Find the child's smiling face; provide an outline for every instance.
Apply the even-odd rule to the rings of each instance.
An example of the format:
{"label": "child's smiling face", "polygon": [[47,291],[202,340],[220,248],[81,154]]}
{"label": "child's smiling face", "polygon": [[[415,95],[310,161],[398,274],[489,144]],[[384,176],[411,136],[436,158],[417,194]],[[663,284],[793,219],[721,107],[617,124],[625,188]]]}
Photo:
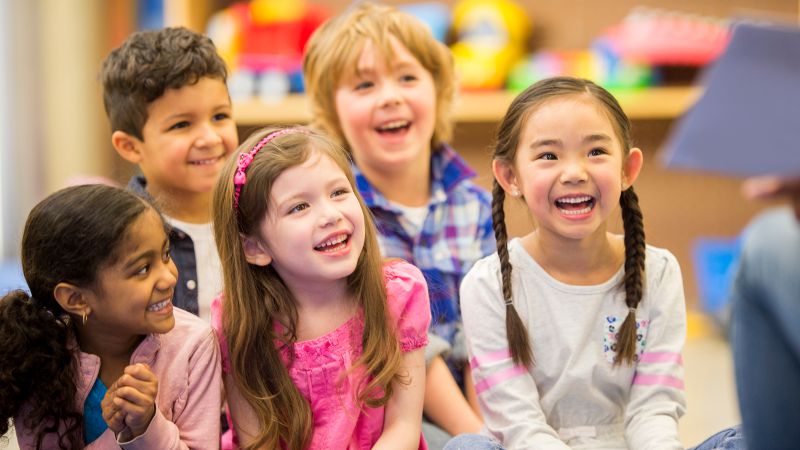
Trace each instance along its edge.
{"label": "child's smiling face", "polygon": [[500,177],[504,177],[512,192],[519,190],[540,230],[565,238],[582,239],[599,231],[605,233],[606,220],[618,205],[622,190],[631,185],[640,168],[641,152],[637,149],[624,149],[607,114],[594,98],[580,94],[547,100],[530,113],[522,127],[513,170],[500,170]]}
{"label": "child's smiling face", "polygon": [[366,41],[357,62],[357,68],[352,76],[345,75],[334,92],[335,108],[340,125],[356,164],[367,174],[401,172],[426,164],[430,154],[436,116],[436,92],[433,77],[397,38],[390,37],[392,55],[384,55],[379,47],[370,40]]}
{"label": "child's smiling face", "polygon": [[104,329],[112,335],[142,335],[152,333],[165,333],[171,330],[174,325],[172,298],[177,280],[177,270],[169,254],[169,242],[160,216],[151,208],[147,208],[129,227],[118,251],[120,255],[110,264],[100,268],[95,286],[87,291],[88,301],[91,311],[87,327],[93,330]]}
{"label": "child's smiling face", "polygon": [[364,246],[366,229],[364,213],[352,186],[343,169],[329,156],[318,151],[311,151],[307,160],[282,172],[275,180],[271,188],[268,211],[259,228],[259,236],[246,238],[245,251],[251,264],[273,266],[284,282],[295,293],[305,289],[333,286],[343,287],[346,280],[355,270]]}
{"label": "child's smiling face", "polygon": [[138,149],[138,160],[133,162],[139,164],[148,182],[148,189],[153,194],[168,192],[183,198],[189,196],[210,193],[227,158],[235,150],[238,143],[237,129],[232,116],[232,109],[225,81],[214,78],[206,77],[193,84],[176,89],[170,89],[148,106],[148,117],[142,131],[143,140],[133,139]]}

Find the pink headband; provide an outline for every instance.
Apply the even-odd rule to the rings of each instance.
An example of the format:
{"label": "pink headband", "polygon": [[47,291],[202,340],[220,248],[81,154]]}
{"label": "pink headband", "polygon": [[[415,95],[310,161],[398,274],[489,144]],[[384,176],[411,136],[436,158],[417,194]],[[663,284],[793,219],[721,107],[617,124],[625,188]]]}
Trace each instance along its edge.
{"label": "pink headband", "polygon": [[241,153],[238,160],[237,167],[234,177],[234,207],[238,212],[238,204],[241,190],[246,182],[246,176],[245,171],[251,163],[258,152],[267,144],[276,138],[284,135],[297,133],[308,134],[308,131],[302,128],[285,128],[271,133],[266,136],[257,143],[250,151]]}

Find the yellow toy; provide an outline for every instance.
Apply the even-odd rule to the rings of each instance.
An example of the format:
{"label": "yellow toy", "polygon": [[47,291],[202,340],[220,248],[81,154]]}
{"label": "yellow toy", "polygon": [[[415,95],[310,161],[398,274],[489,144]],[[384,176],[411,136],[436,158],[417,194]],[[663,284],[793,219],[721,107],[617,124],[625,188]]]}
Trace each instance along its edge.
{"label": "yellow toy", "polygon": [[453,12],[453,27],[457,35],[457,41],[451,47],[457,69],[459,73],[462,88],[466,90],[487,89],[497,89],[502,88],[511,68],[526,55],[526,44],[531,28],[531,23],[525,10],[511,0],[463,0],[456,5]]}

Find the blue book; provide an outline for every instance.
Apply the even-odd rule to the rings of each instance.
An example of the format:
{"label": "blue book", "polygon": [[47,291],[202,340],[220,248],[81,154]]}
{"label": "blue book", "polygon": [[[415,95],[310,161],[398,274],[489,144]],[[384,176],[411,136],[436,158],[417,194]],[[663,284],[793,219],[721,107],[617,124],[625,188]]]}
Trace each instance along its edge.
{"label": "blue book", "polygon": [[742,23],[735,27],[729,46],[715,63],[708,68],[701,78],[705,92],[694,106],[675,124],[667,139],[662,156],[667,167],[703,171],[735,176],[776,175],[800,175],[800,28],[791,26],[761,25]]}

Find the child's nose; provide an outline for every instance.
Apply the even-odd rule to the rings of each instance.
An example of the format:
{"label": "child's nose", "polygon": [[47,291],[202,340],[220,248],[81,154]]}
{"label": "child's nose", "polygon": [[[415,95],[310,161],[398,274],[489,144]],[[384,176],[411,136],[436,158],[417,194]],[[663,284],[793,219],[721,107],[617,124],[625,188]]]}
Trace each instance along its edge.
{"label": "child's nose", "polygon": [[402,96],[399,88],[395,83],[391,82],[387,82],[382,85],[381,91],[380,106],[384,107],[387,106],[393,106],[398,104],[402,102]]}
{"label": "child's nose", "polygon": [[341,211],[334,205],[330,203],[325,203],[321,206],[320,211],[319,221],[321,227],[324,227],[337,224],[343,217]]}
{"label": "child's nose", "polygon": [[173,289],[177,282],[177,269],[171,258],[170,260],[160,266],[160,271],[158,279],[157,278],[156,288],[163,291]]}
{"label": "child's nose", "polygon": [[202,148],[213,147],[218,145],[222,142],[222,138],[219,132],[213,124],[207,123],[202,126],[199,135],[195,143],[196,146]]}
{"label": "child's nose", "polygon": [[578,161],[569,161],[564,164],[564,167],[561,173],[560,181],[563,183],[572,183],[585,182],[588,178],[587,171],[582,162]]}

